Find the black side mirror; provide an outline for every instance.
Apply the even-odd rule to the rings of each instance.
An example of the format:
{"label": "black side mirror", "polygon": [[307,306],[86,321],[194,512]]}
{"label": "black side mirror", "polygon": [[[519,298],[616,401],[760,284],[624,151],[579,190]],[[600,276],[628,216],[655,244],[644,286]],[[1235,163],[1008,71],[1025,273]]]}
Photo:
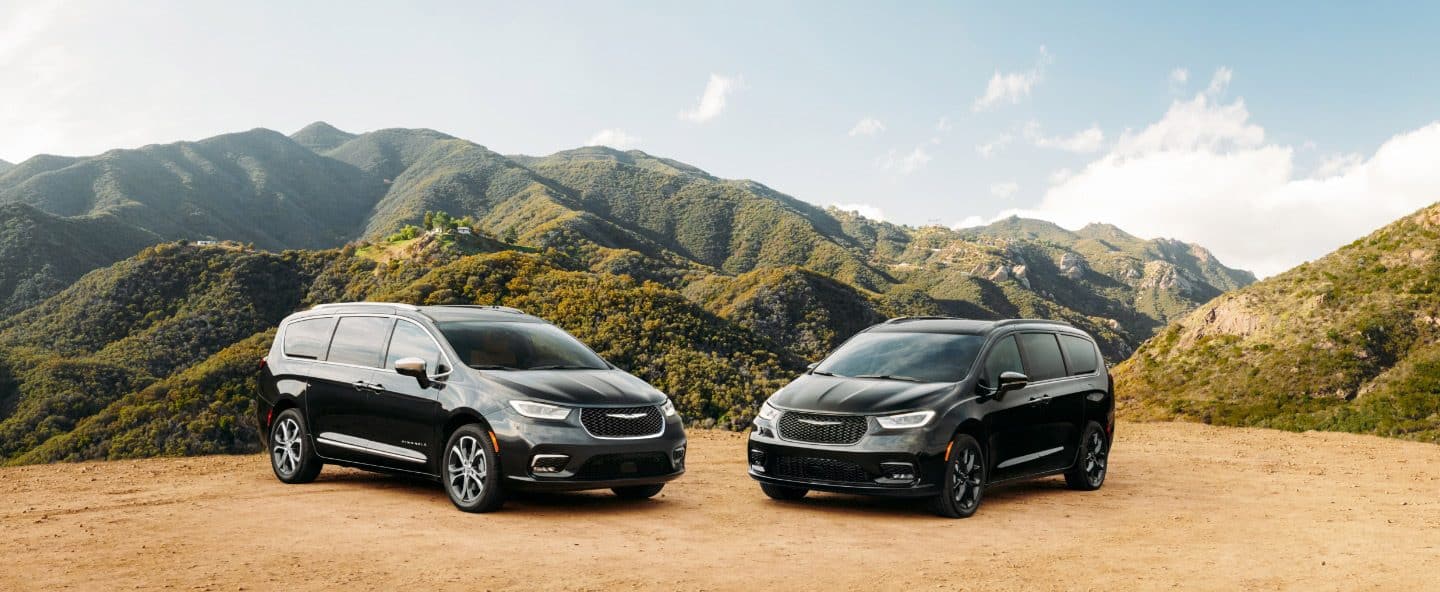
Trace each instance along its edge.
{"label": "black side mirror", "polygon": [[427,365],[425,361],[419,358],[410,357],[398,359],[395,363],[395,371],[399,374],[414,377],[422,388],[428,388],[431,383],[427,370]]}
{"label": "black side mirror", "polygon": [[1023,373],[1011,371],[1001,372],[998,378],[998,384],[995,390],[997,395],[1012,391],[1023,389],[1028,385],[1028,377]]}

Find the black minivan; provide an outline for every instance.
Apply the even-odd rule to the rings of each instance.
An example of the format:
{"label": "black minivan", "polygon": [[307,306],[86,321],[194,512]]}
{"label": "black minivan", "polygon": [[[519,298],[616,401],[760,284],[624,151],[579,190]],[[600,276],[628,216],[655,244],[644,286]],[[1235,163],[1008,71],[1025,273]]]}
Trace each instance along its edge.
{"label": "black minivan", "polygon": [[325,463],[439,479],[454,505],[467,512],[490,512],[502,506],[505,491],[611,489],[622,498],[650,498],[685,470],[686,437],[681,420],[667,396],[640,379],[616,368],[562,329],[516,309],[486,306],[422,306],[366,302],[322,305],[284,318],[262,368],[257,416],[276,477],[287,484],[313,481]]}
{"label": "black minivan", "polygon": [[858,333],[763,404],[748,440],[749,473],[772,499],[797,500],[812,490],[930,499],[937,514],[953,518],[968,517],[977,510],[987,485],[1062,473],[1072,489],[1095,490],[1103,485],[1114,424],[1113,382],[1092,337],[1066,323],[1022,319],[983,321],[938,317],[896,318]]}

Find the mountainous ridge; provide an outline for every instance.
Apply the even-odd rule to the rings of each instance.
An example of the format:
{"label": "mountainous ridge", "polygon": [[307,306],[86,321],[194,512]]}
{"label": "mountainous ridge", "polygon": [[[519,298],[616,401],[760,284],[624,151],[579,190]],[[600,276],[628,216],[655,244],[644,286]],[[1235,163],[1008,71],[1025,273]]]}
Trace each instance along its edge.
{"label": "mountainous ridge", "polygon": [[1132,417],[1194,419],[1214,424],[1351,431],[1440,442],[1440,259],[1440,207],[1439,203],[1423,209],[1319,259],[1216,298],[1160,332],[1114,370],[1123,411]]}

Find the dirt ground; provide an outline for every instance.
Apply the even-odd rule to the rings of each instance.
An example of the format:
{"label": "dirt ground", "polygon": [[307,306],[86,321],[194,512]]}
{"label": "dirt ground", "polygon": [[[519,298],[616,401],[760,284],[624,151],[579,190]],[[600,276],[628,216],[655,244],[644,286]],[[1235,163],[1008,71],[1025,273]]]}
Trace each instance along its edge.
{"label": "dirt ground", "polygon": [[453,509],[438,485],[329,467],[313,485],[287,486],[275,481],[263,456],[186,458],[24,467],[0,469],[0,590],[104,589],[289,590],[880,590],[1146,590],[1169,589],[1440,590],[1440,446],[1349,435],[1218,428],[1188,424],[1120,424],[1106,487],[1094,493],[1068,492],[1058,478],[992,489],[976,517],[961,521],[932,517],[918,504],[820,493],[795,504],[770,501],[745,475],[743,435],[692,431],[690,472],[653,500],[631,503],[600,492],[515,499],[499,514],[467,515]]}

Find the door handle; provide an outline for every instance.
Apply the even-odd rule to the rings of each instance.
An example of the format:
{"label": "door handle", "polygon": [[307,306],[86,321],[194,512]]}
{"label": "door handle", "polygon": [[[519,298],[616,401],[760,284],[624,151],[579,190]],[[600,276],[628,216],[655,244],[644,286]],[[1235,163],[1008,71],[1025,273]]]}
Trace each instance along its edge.
{"label": "door handle", "polygon": [[364,390],[373,391],[371,392],[380,390],[381,385],[377,383],[371,383],[361,380],[354,383],[354,387]]}
{"label": "door handle", "polygon": [[1032,395],[1029,399],[1030,402],[1042,401],[1050,399],[1050,394],[1046,393],[1047,394],[1036,395]]}

